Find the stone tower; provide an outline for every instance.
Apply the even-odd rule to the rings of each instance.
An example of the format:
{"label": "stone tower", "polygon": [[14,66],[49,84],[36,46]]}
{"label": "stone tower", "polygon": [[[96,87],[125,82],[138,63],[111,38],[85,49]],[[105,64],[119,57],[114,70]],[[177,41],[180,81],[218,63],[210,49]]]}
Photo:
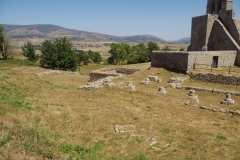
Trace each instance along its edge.
{"label": "stone tower", "polygon": [[235,63],[236,65],[240,66],[240,27],[235,17],[235,11],[233,8],[233,0],[208,0],[207,3],[206,15],[195,17],[192,18],[191,42],[189,48],[188,46],[188,51],[214,51],[235,50],[238,52]]}

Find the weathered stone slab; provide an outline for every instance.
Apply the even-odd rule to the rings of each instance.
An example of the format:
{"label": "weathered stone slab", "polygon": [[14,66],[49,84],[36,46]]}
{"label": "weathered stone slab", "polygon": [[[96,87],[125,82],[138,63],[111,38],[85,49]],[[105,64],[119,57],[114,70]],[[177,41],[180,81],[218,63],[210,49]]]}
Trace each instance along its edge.
{"label": "weathered stone slab", "polygon": [[166,94],[167,93],[165,89],[166,88],[160,87],[157,92],[157,93],[162,94]]}
{"label": "weathered stone slab", "polygon": [[187,79],[187,77],[183,77],[177,76],[179,77],[174,77],[170,78],[168,83],[182,83],[186,81]]}
{"label": "weathered stone slab", "polygon": [[149,76],[146,78],[149,78],[149,80],[155,82],[159,82],[159,80],[158,76],[147,75]]}
{"label": "weathered stone slab", "polygon": [[133,132],[137,132],[136,127],[134,125],[130,124],[126,125],[115,125],[115,127],[114,128],[117,133],[126,133]]}
{"label": "weathered stone slab", "polygon": [[127,89],[133,91],[135,90],[135,84],[134,86],[130,80],[127,85],[124,87]]}
{"label": "weathered stone slab", "polygon": [[226,94],[226,98],[224,98],[221,102],[221,104],[232,105],[234,105],[234,100],[231,99],[231,95],[230,94]]}

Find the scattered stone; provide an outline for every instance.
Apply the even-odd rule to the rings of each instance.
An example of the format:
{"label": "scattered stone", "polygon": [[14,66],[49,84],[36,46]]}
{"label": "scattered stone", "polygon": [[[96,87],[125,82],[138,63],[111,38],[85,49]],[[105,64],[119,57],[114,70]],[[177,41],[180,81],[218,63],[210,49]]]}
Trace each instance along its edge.
{"label": "scattered stone", "polygon": [[58,70],[54,70],[45,72],[37,73],[34,75],[39,76],[50,75],[61,74],[62,72]]}
{"label": "scattered stone", "polygon": [[187,97],[189,98],[196,99],[199,97],[196,95],[195,94],[195,90],[190,90],[188,95],[187,93]]}
{"label": "scattered stone", "polygon": [[149,80],[154,82],[158,82],[159,79],[158,76],[148,75],[148,77],[146,77],[150,79]]}
{"label": "scattered stone", "polygon": [[130,137],[135,139],[139,139],[144,137],[141,135],[134,135],[136,134],[130,136]]}
{"label": "scattered stone", "polygon": [[232,105],[234,105],[234,100],[231,99],[231,94],[227,93],[229,94],[226,94],[226,98],[224,98],[221,102],[221,104]]}
{"label": "scattered stone", "polygon": [[97,83],[88,83],[87,85],[79,86],[78,89],[86,90],[90,90],[99,89],[103,86],[102,85]]}
{"label": "scattered stone", "polygon": [[134,86],[130,80],[127,85],[124,87],[127,89],[133,91],[135,90],[135,84]]}
{"label": "scattered stone", "polygon": [[183,77],[177,76],[179,77],[174,77],[170,78],[168,83],[182,83],[186,81],[187,79],[187,77]]}
{"label": "scattered stone", "polygon": [[124,133],[133,132],[137,132],[137,131],[134,125],[130,124],[128,125],[115,125],[115,131],[118,133]]}
{"label": "scattered stone", "polygon": [[164,87],[167,88],[176,88],[177,84],[175,83],[166,83],[168,84]]}
{"label": "scattered stone", "polygon": [[107,78],[103,80],[103,85],[106,86],[113,86],[114,84],[111,80],[110,78]]}
{"label": "scattered stone", "polygon": [[207,107],[205,106],[200,106],[201,109],[207,109]]}
{"label": "scattered stone", "polygon": [[148,138],[147,137],[146,142],[155,142],[155,136],[153,136]]}
{"label": "scattered stone", "polygon": [[191,90],[190,90],[188,95],[187,93],[187,102],[185,102],[185,105],[199,105],[199,100],[197,95],[195,95],[195,90]]}
{"label": "scattered stone", "polygon": [[149,78],[144,79],[146,80],[141,81],[141,84],[149,84],[150,82]]}
{"label": "scattered stone", "polygon": [[166,94],[166,92],[165,88],[161,87],[160,87],[157,92],[157,93],[162,94]]}

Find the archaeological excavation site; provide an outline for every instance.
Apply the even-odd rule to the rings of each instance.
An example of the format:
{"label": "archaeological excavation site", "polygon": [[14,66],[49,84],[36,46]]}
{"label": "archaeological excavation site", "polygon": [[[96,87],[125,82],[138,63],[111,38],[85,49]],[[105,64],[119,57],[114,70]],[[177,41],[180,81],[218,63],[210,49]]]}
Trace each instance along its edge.
{"label": "archaeological excavation site", "polygon": [[[50,55],[41,54],[40,58],[51,57],[45,61],[40,60],[33,62],[28,60],[22,54],[17,58],[0,59],[0,160],[7,160],[103,160],[236,160],[240,160],[240,27],[239,20],[235,20],[234,0],[207,0],[206,7],[206,14],[192,18],[191,33],[191,39],[186,51],[163,50],[159,48],[148,53],[144,52],[144,56],[148,58],[147,62],[133,63],[136,57],[137,51],[144,47],[144,43],[134,46],[117,43],[110,44],[101,41],[101,45],[94,44],[87,53],[80,49],[70,50],[69,55],[76,52],[79,59],[73,68],[63,68],[64,64],[68,64],[72,59],[63,60],[52,53],[58,47],[50,45],[66,43],[67,39],[62,42],[58,39],[53,42],[48,39],[45,46],[36,52],[44,51],[50,48]],[[125,58],[130,49],[136,49],[129,55],[132,61],[128,63],[126,59],[120,61],[119,54],[123,53],[120,58]],[[109,47],[110,51],[95,54],[95,50]],[[59,51],[74,45],[70,44],[59,48]],[[99,57],[98,55],[105,57],[100,61],[92,62]],[[112,49],[118,54],[109,56]],[[57,63],[49,60],[60,59]],[[95,55],[94,59],[88,59],[91,55]],[[55,65],[46,67],[49,63]],[[114,64],[108,63],[108,60],[113,62]],[[172,44],[173,47],[180,44]],[[61,51],[60,57],[64,55]]]}

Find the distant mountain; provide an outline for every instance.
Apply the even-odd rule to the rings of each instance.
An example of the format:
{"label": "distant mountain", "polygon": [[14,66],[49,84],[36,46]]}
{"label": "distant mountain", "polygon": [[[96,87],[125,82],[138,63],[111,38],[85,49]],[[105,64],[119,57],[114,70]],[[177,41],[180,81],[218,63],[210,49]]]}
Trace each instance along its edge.
{"label": "distant mountain", "polygon": [[169,43],[176,44],[189,44],[191,40],[191,38],[189,37],[185,38],[184,38],[174,41],[169,41]]}
{"label": "distant mountain", "polygon": [[97,33],[92,32],[82,31],[64,28],[59,26],[53,25],[44,24],[30,25],[16,25],[0,24],[0,26],[4,27],[6,32],[13,38],[19,38],[17,39],[28,38],[39,38],[54,39],[58,37],[66,37],[72,40],[81,41],[105,41],[126,42],[147,42],[152,41],[160,43],[169,43],[163,39],[150,35],[145,35],[125,36],[123,37]]}

